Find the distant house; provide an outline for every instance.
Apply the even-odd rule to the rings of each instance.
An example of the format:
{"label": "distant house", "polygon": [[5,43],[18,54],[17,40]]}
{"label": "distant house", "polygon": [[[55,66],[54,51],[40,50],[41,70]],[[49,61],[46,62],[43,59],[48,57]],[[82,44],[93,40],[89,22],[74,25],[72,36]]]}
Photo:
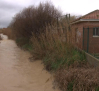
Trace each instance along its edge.
{"label": "distant house", "polygon": [[79,18],[72,22],[71,23],[71,33],[70,31],[71,35],[71,42],[76,46],[79,48],[84,50],[90,53],[99,53],[99,10],[95,10],[95,11],[89,13]]}

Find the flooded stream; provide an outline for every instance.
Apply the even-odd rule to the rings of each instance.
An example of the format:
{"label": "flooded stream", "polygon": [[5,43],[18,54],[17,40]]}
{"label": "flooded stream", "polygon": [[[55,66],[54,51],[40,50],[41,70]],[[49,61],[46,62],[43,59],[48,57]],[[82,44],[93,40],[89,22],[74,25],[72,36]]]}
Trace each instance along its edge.
{"label": "flooded stream", "polygon": [[42,64],[40,60],[35,61],[31,62],[30,63],[29,59],[31,56],[28,52],[24,51],[17,47],[16,43],[12,40],[9,40],[5,39],[7,40],[1,40],[0,43],[0,91],[60,91],[56,88],[53,88],[53,76],[48,72],[44,69],[44,65]]}

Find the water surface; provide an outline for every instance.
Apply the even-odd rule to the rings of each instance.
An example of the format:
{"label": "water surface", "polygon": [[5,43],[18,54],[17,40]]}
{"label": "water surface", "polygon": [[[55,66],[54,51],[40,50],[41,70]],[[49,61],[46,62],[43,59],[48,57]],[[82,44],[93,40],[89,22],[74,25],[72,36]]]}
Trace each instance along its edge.
{"label": "water surface", "polygon": [[18,48],[16,44],[13,40],[3,40],[1,41],[0,42],[0,91],[60,91],[56,88],[55,90],[53,87],[53,76],[48,72],[44,69],[44,65],[42,64],[40,60],[36,60],[38,61],[33,60],[33,62],[30,62],[29,58],[31,57],[30,53],[29,53]]}

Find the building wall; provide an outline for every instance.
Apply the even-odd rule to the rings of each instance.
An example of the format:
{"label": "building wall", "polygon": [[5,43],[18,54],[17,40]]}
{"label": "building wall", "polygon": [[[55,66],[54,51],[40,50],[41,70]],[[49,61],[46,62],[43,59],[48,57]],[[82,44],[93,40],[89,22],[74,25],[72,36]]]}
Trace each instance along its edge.
{"label": "building wall", "polygon": [[[71,34],[70,32],[71,36],[71,42],[76,46],[81,49],[83,49],[87,50],[87,46],[89,49],[90,54],[91,53],[99,53],[99,37],[93,37],[93,27],[99,27],[99,21],[95,22],[79,22],[71,25]],[[80,19],[99,19],[99,10],[96,10],[88,14],[86,14],[86,15],[75,20],[76,21]],[[84,31],[85,32],[84,35],[84,47],[83,45],[83,27],[86,28],[90,27],[88,28],[90,28],[89,31],[89,47],[87,45],[87,40],[88,34],[86,33],[88,33],[87,29]]]}
{"label": "building wall", "polygon": [[71,30],[72,38],[71,36],[72,40],[71,40],[73,44],[77,47],[81,48],[82,50],[82,46],[83,32],[83,27],[82,23],[76,23],[78,24],[74,24],[71,26]]}
{"label": "building wall", "polygon": [[[85,28],[89,28],[87,27],[91,28],[89,30],[89,45],[88,49],[89,47],[89,52],[92,53],[99,53],[99,37],[93,37],[93,27],[99,27],[99,22],[80,22],[82,23],[77,23],[72,25],[71,28],[71,32],[72,36],[71,39],[72,37],[71,41],[74,45],[81,49],[83,49],[87,50],[87,35],[88,37],[87,33],[88,33],[86,29],[84,32],[84,47],[83,44],[83,26]],[[78,41],[76,40],[77,36],[79,40]],[[78,32],[79,33],[76,32],[77,30]]]}
{"label": "building wall", "polygon": [[99,37],[93,37],[93,28],[89,28],[89,53],[99,53]]}

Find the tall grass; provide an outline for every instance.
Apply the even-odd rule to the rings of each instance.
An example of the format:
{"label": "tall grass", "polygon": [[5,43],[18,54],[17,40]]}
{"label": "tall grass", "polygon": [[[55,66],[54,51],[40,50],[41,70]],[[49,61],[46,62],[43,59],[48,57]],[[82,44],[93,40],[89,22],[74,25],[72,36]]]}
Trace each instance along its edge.
{"label": "tall grass", "polygon": [[56,70],[65,65],[69,65],[73,63],[75,61],[80,61],[78,62],[85,60],[85,56],[81,53],[76,50],[73,45],[68,43],[67,41],[66,43],[66,36],[64,34],[63,29],[59,24],[59,28],[58,30],[56,26],[50,26],[46,27],[45,33],[41,33],[38,37],[35,37],[34,33],[33,36],[31,39],[31,40],[33,44],[33,49],[32,51],[34,58],[38,59],[42,59],[48,70]]}

